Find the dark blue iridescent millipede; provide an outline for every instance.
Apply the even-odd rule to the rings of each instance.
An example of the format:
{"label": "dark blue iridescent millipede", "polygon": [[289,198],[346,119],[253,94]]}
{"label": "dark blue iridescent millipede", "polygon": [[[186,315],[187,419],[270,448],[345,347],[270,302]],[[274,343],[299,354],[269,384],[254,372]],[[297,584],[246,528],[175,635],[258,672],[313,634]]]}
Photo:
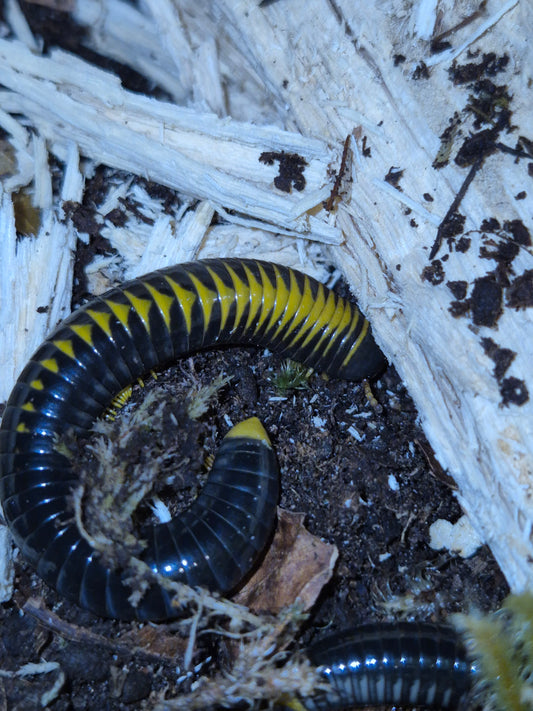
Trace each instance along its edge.
{"label": "dark blue iridescent millipede", "polygon": [[[236,259],[216,259],[188,263],[158,271],[113,289],[74,312],[41,345],[22,372],[8,400],[0,429],[0,498],[6,520],[18,547],[44,580],[69,599],[99,615],[123,619],[160,620],[176,615],[168,592],[154,582],[135,608],[128,600],[132,590],[124,583],[121,571],[108,568],[76,526],[70,502],[71,491],[80,483],[61,442],[67,432],[87,433],[119,392],[149,371],[203,348],[232,344],[262,345],[329,375],[354,381],[373,376],[383,368],[384,360],[371,335],[369,325],[354,305],[301,272],[267,262]],[[236,588],[251,569],[267,543],[273,527],[278,496],[279,476],[276,461],[266,432],[255,417],[232,428],[223,441],[204,489],[188,511],[172,521],[145,528],[139,535],[149,543],[141,556],[153,571],[172,579],[227,593]],[[302,708],[327,708],[323,706],[306,703]],[[343,703],[356,702],[347,695]],[[333,671],[331,679],[341,678]]]}

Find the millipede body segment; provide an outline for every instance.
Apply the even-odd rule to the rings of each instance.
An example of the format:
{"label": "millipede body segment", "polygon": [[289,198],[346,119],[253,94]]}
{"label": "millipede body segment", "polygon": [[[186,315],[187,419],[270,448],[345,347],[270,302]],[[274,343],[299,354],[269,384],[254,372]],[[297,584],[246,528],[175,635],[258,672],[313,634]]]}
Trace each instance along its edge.
{"label": "millipede body segment", "polygon": [[[356,307],[310,277],[289,268],[256,260],[217,259],[189,263],[158,271],[117,287],[77,310],[58,327],[39,348],[21,374],[8,401],[0,430],[0,499],[15,542],[45,581],[70,599],[100,615],[128,619],[161,619],[173,615],[169,593],[154,583],[135,608],[127,601],[132,590],[122,582],[121,572],[107,568],[75,524],[68,500],[78,481],[73,465],[60,446],[66,431],[87,432],[117,394],[148,371],[203,348],[227,344],[261,344],[330,375],[355,380],[380,371],[385,360],[371,337],[369,326]],[[226,592],[235,587],[253,565],[271,533],[278,494],[278,469],[266,434],[256,419],[229,432],[221,447],[207,484],[191,508],[178,519],[143,530],[140,535],[149,543],[142,557],[153,571],[173,579]]]}
{"label": "millipede body segment", "polygon": [[[356,306],[302,273],[275,264],[253,260],[217,259],[190,263],[163,269],[113,289],[74,312],[46,339],[23,370],[6,405],[0,429],[0,498],[6,519],[17,545],[44,580],[66,597],[97,614],[122,619],[161,620],[177,614],[166,586],[153,582],[135,607],[129,599],[132,592],[121,571],[108,568],[77,527],[70,502],[72,490],[80,483],[62,442],[67,432],[86,434],[119,394],[146,372],[203,348],[229,344],[261,344],[331,376],[354,380],[376,375],[386,364]],[[152,571],[170,579],[223,592],[232,591],[252,569],[272,533],[280,484],[277,464],[268,436],[257,418],[250,418],[232,428],[221,443],[206,485],[188,510],[169,522],[143,528],[139,536],[148,543],[141,556]],[[438,705],[451,710],[471,681],[472,673],[452,631],[429,625],[405,625],[393,627],[370,626],[326,640],[308,649],[310,661],[321,666],[329,688],[311,698],[288,700],[289,708],[314,711],[372,704]]]}
{"label": "millipede body segment", "polygon": [[323,639],[308,648],[306,652],[312,664],[321,667],[322,676],[329,682],[327,690],[318,692],[312,697],[294,701],[287,706],[298,711],[333,711],[357,707],[380,706],[424,707],[453,710],[463,708],[469,697],[476,671],[454,629],[448,626],[429,623],[398,622],[394,623],[374,623],[363,625]]}

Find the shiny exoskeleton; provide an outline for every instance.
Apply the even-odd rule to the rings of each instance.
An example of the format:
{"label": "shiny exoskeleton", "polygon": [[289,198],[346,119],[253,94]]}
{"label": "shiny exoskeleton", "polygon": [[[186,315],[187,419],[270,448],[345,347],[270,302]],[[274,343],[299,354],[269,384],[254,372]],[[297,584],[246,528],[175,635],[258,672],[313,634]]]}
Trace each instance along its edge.
{"label": "shiny exoskeleton", "polygon": [[[8,401],[0,430],[0,499],[15,542],[43,579],[65,596],[100,615],[126,619],[163,619],[173,614],[168,593],[155,583],[134,608],[128,600],[131,590],[123,583],[120,571],[108,569],[78,529],[69,506],[69,495],[78,482],[72,465],[60,445],[66,431],[88,431],[118,393],[148,371],[202,348],[228,344],[260,344],[333,376],[356,380],[375,374],[385,362],[371,335],[369,325],[355,306],[310,277],[289,268],[256,260],[215,259],[174,266],[126,283],[89,302],[64,321],[39,348],[21,374]],[[278,469],[266,434],[256,419],[227,434],[207,484],[192,508],[178,519],[141,532],[149,544],[142,557],[152,570],[170,578],[227,592],[236,586],[253,565],[268,539],[274,520],[278,489]]]}
{"label": "shiny exoskeleton", "polygon": [[425,623],[400,622],[363,625],[326,638],[308,648],[306,652],[311,662],[320,667],[324,677],[329,682],[327,691],[320,691],[312,697],[289,702],[288,707],[296,710],[317,711],[332,711],[357,707],[386,705],[408,707],[424,707],[455,710],[463,708],[469,697],[476,671],[454,629],[448,626]]}
{"label": "shiny exoskeleton", "polygon": [[[87,432],[122,390],[148,371],[203,348],[229,344],[260,344],[332,376],[355,380],[376,375],[386,363],[357,307],[308,276],[288,268],[256,260],[220,259],[195,262],[161,270],[117,287],[79,309],[61,324],[38,349],[21,374],[8,401],[0,429],[0,499],[15,542],[44,579],[66,597],[100,615],[124,619],[157,620],[174,616],[170,592],[154,582],[135,607],[128,600],[131,592],[120,571],[107,568],[78,528],[68,499],[79,481],[61,443],[66,431]],[[222,442],[208,480],[199,497],[179,518],[144,529],[140,536],[148,542],[142,556],[153,572],[170,578],[224,592],[232,591],[249,572],[266,544],[274,524],[279,482],[277,464],[266,432],[255,417],[232,427]],[[323,641],[307,650],[312,663],[322,666],[330,688],[309,699],[291,699],[288,705],[294,709],[335,709],[368,704],[427,704],[453,709],[471,682],[472,671],[451,630],[429,625],[372,626]]]}

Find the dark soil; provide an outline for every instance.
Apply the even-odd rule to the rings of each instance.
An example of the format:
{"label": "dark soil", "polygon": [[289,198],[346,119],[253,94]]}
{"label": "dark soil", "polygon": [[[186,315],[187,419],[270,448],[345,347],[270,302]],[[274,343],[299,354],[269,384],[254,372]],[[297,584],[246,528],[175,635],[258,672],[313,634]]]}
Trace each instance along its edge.
{"label": "dark soil", "polygon": [[[340,381],[326,381],[314,373],[305,390],[294,390],[280,397],[274,382],[282,362],[275,356],[250,348],[207,352],[180,363],[147,380],[145,387],[135,386],[130,409],[153,388],[185,398],[192,378],[199,384],[207,384],[221,373],[232,376],[231,384],[220,390],[218,396],[196,427],[203,454],[196,462],[214,451],[231,423],[255,414],[262,420],[271,437],[281,467],[281,507],[306,513],[306,524],[311,532],[337,545],[340,554],[333,579],[323,591],[300,642],[307,643],[326,627],[329,632],[363,621],[412,618],[442,620],[451,612],[496,609],[508,590],[502,575],[486,547],[466,561],[448,552],[429,549],[429,525],[439,518],[455,521],[462,515],[447,476],[429,463],[424,452],[431,451],[416,421],[416,410],[392,367],[371,388],[377,402],[370,402],[362,386]],[[49,709],[117,709],[151,708],[159,695],[174,696],[183,646],[178,634],[174,650],[139,643],[138,625],[99,619],[56,596],[23,562],[18,561],[15,599],[0,609],[0,668],[14,671],[28,663],[57,662],[66,679]],[[59,670],[47,674],[0,679],[3,708],[31,711],[42,707],[41,700],[57,679]],[[211,667],[225,662],[213,641],[204,641],[193,660],[197,663],[212,655]],[[171,628],[164,624],[160,635],[169,643]]]}
{"label": "dark soil", "polygon": [[[440,517],[454,522],[462,515],[449,480],[431,458],[431,449],[417,423],[417,412],[392,366],[371,388],[377,402],[370,401],[362,385],[326,380],[313,374],[306,390],[289,391],[282,400],[273,383],[281,363],[277,357],[248,348],[203,353],[160,374],[158,380],[148,379],[145,389],[136,386],[132,402],[144,397],[151,388],[176,389],[176,397],[182,397],[183,372],[192,369],[200,382],[207,383],[220,373],[232,376],[231,385],[223,389],[199,424],[198,447],[202,449],[202,459],[213,452],[231,422],[256,414],[263,422],[274,444],[281,470],[281,507],[306,513],[306,524],[311,532],[337,545],[340,554],[333,578],[323,592],[299,643],[305,645],[327,626],[329,632],[363,621],[404,618],[443,620],[450,612],[497,609],[508,590],[502,575],[486,547],[466,561],[448,552],[429,549],[429,526]],[[153,626],[102,620],[56,596],[20,558],[16,564],[16,590],[12,601],[0,606],[0,709],[32,711],[46,706],[54,711],[150,709],[158,699],[176,695],[184,641],[167,625]],[[60,45],[118,73],[129,89],[160,95],[156,87],[148,86],[144,78],[83,48],[83,32],[69,21],[69,15],[22,3],[34,32],[45,40],[45,48]],[[205,640],[194,658],[195,665],[212,656],[207,669],[225,665],[224,655],[212,640]],[[9,676],[28,664],[57,663],[57,668],[38,674]],[[95,236],[88,251],[95,249]]]}

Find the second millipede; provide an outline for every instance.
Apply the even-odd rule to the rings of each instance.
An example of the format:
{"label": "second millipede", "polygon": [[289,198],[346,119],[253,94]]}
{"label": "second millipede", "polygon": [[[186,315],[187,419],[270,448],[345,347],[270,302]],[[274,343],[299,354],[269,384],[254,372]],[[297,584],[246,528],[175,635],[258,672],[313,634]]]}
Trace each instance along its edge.
{"label": "second millipede", "polygon": [[[356,307],[314,279],[295,270],[268,262],[239,259],[215,259],[188,263],[160,270],[114,288],[74,312],[44,341],[23,370],[7,403],[0,429],[0,499],[9,528],[18,547],[40,576],[67,598],[101,616],[123,619],[162,620],[176,615],[168,591],[153,583],[135,608],[129,601],[131,590],[123,581],[121,572],[106,567],[79,530],[69,509],[69,496],[78,482],[72,463],[59,446],[67,431],[86,433],[120,392],[147,372],[203,348],[232,344],[252,344],[267,347],[333,377],[356,380],[377,375],[386,363],[372,337],[369,325]],[[237,587],[259,557],[273,528],[279,489],[279,471],[268,437],[256,417],[237,425],[225,436],[204,489],[189,509],[177,519],[145,528],[140,535],[149,542],[141,557],[156,574],[226,593]],[[358,699],[343,692],[340,703],[356,704]]]}

